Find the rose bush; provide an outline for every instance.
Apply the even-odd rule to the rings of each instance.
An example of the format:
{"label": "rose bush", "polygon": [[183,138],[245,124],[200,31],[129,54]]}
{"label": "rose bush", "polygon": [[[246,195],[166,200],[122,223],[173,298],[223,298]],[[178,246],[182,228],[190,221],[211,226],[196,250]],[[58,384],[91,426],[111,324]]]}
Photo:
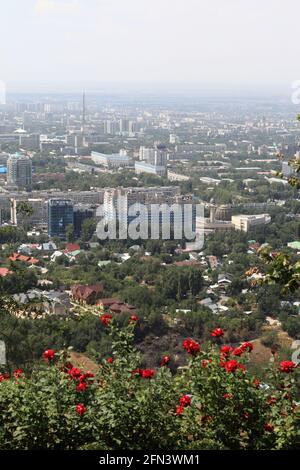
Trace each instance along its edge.
{"label": "rose bush", "polygon": [[274,362],[263,383],[249,372],[247,366],[253,346],[250,341],[237,346],[222,344],[223,331],[219,329],[212,332],[212,343],[205,347],[189,337],[182,342],[188,362],[173,375],[169,368],[170,356],[162,357],[156,369],[140,369],[141,359],[140,354],[133,346],[134,329],[138,319],[129,319],[128,326],[123,329],[118,329],[113,319],[105,317],[104,322],[112,337],[112,356],[104,359],[96,375],[76,368],[70,363],[67,350],[57,354],[53,349],[46,350],[41,365],[29,375],[20,370],[10,372],[4,371],[0,374],[0,449],[173,449],[290,449],[299,447],[299,406],[295,400],[296,387],[295,376],[298,372],[295,364],[290,361]]}

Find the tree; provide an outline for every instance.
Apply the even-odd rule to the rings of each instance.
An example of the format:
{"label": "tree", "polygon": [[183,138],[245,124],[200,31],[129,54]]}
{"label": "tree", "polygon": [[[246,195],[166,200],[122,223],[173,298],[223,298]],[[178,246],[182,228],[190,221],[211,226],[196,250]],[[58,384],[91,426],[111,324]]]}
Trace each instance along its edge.
{"label": "tree", "polygon": [[74,226],[73,224],[69,224],[68,226],[67,224],[66,231],[66,238],[67,242],[73,242],[74,240]]}
{"label": "tree", "polygon": [[300,339],[300,318],[298,317],[288,317],[282,324],[284,329],[292,338],[296,338]]}
{"label": "tree", "polygon": [[95,233],[96,227],[97,224],[95,219],[91,218],[88,218],[83,221],[81,229],[81,239],[83,242],[87,242],[90,241],[94,233]]}
{"label": "tree", "polygon": [[192,295],[195,296],[200,292],[203,287],[203,280],[202,275],[199,269],[190,269],[189,272],[189,289]]}
{"label": "tree", "polygon": [[16,210],[18,215],[22,215],[28,217],[32,216],[33,212],[33,208],[30,203],[29,203],[25,201],[20,201],[17,203]]}
{"label": "tree", "polygon": [[9,226],[3,226],[5,227],[0,227],[0,243],[13,243],[27,240],[27,238],[25,232],[21,229],[17,227]]}

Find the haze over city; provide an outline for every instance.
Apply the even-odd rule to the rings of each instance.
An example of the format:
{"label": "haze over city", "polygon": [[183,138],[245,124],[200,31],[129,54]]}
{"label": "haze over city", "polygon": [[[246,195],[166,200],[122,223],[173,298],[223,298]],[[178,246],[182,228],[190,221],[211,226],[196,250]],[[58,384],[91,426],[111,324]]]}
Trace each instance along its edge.
{"label": "haze over city", "polygon": [[222,89],[238,87],[252,89],[289,90],[292,82],[299,78],[299,68],[297,59],[299,46],[298,29],[300,6],[298,0],[267,0],[262,2],[258,0],[207,0],[151,0],[114,0],[11,0],[1,4],[0,50],[1,54],[0,80],[6,82],[8,91],[53,91],[96,90],[140,85],[140,88],[160,87]]}

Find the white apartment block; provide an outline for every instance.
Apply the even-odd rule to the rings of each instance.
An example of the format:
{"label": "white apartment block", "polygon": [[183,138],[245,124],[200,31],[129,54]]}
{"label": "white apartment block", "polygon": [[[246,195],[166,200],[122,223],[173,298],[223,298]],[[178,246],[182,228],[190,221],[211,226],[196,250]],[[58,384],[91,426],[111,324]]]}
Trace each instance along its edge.
{"label": "white apartment block", "polygon": [[231,222],[236,230],[240,230],[246,232],[248,232],[250,228],[255,227],[253,226],[264,225],[270,223],[271,219],[271,218],[269,214],[259,214],[257,215],[236,215],[232,216],[231,221]]}

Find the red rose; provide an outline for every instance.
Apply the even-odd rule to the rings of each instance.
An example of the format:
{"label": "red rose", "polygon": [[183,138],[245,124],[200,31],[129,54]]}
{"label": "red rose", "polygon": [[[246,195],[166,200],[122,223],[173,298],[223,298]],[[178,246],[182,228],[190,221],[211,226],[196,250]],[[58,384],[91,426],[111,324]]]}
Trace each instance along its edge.
{"label": "red rose", "polygon": [[234,396],[230,393],[225,393],[223,396],[226,400],[234,398],[232,397]]}
{"label": "red rose", "polygon": [[294,368],[296,368],[296,364],[294,362],[290,361],[282,361],[280,364],[280,371],[285,373],[289,373],[293,371]]}
{"label": "red rose", "polygon": [[111,357],[110,357],[106,359],[106,362],[110,364],[112,364],[114,361],[115,360]]}
{"label": "red rose", "polygon": [[230,360],[226,362],[225,362],[223,366],[228,373],[230,373],[234,372],[238,369],[239,365],[240,364],[236,361],[234,360]]}
{"label": "red rose", "polygon": [[87,412],[87,408],[81,403],[80,403],[76,405],[76,412],[81,416],[82,416]]}
{"label": "red rose", "polygon": [[244,352],[248,350],[249,352],[253,352],[252,351],[254,348],[253,344],[251,342],[247,341],[247,342],[242,343],[240,347],[240,349]]}
{"label": "red rose", "polygon": [[[88,373],[82,374],[80,375],[79,380],[80,383],[85,383],[86,379],[94,378],[96,376],[92,373],[90,372],[86,372]],[[78,379],[77,374],[78,376],[78,372],[76,370],[74,374],[75,375],[74,379],[76,380]]]}
{"label": "red rose", "polygon": [[139,318],[137,317],[139,316],[133,315],[129,317],[131,318],[129,319],[130,323],[132,323],[137,322]]}
{"label": "red rose", "polygon": [[105,326],[109,326],[108,325],[112,319],[113,318],[112,315],[108,314],[103,314],[100,318],[101,323]]}
{"label": "red rose", "polygon": [[224,331],[220,328],[218,328],[214,329],[211,333],[211,336],[216,337],[222,337],[224,335]]}
{"label": "red rose", "polygon": [[201,366],[204,370],[206,368],[210,361],[205,359],[201,361]]}
{"label": "red rose", "polygon": [[150,379],[155,375],[155,371],[152,369],[145,369],[141,371],[140,375],[144,378]]}
{"label": "red rose", "polygon": [[258,378],[255,378],[253,381],[253,385],[257,388],[259,388],[260,384],[260,382]]}
{"label": "red rose", "polygon": [[87,384],[83,382],[82,382],[78,384],[76,388],[77,393],[78,392],[82,392],[86,390],[87,388]]}
{"label": "red rose", "polygon": [[277,398],[273,396],[270,396],[267,401],[268,406],[269,405],[272,405],[277,402]]}
{"label": "red rose", "polygon": [[189,353],[187,354],[196,355],[200,350],[200,344],[195,341],[189,338],[188,338],[184,340],[182,344],[184,349]]}
{"label": "red rose", "polygon": [[43,353],[43,355],[44,359],[48,361],[54,360],[55,356],[55,351],[53,349],[49,349],[47,350]]}
{"label": "red rose", "polygon": [[168,364],[171,360],[170,356],[164,356],[161,361],[160,364],[161,368],[162,367]]}
{"label": "red rose", "polygon": [[180,405],[176,407],[176,413],[177,415],[181,415],[184,409],[184,407]]}
{"label": "red rose", "polygon": [[87,372],[82,376],[86,379],[87,378],[94,378],[95,376],[96,375],[89,371]]}
{"label": "red rose", "polygon": [[264,429],[268,432],[273,432],[274,430],[274,426],[270,423],[265,423],[264,425]]}
{"label": "red rose", "polygon": [[226,356],[226,357],[230,355],[230,354],[233,350],[233,348],[232,347],[228,345],[223,345],[225,346],[222,346],[220,350],[222,355]]}
{"label": "red rose", "polygon": [[13,374],[16,379],[20,378],[22,377],[24,372],[23,371],[22,369],[17,369],[15,370],[14,370]]}
{"label": "red rose", "polygon": [[0,374],[0,383],[6,380],[9,380],[10,377],[9,374]]}
{"label": "red rose", "polygon": [[233,355],[237,356],[241,356],[242,355],[244,351],[243,352],[242,348],[235,348],[233,351]]}
{"label": "red rose", "polygon": [[81,370],[75,367],[73,367],[68,371],[68,375],[73,379],[76,380],[81,379],[79,378],[83,375],[82,374]]}
{"label": "red rose", "polygon": [[131,372],[132,375],[139,375],[141,376],[143,371],[141,370],[143,369],[138,368],[132,371]]}
{"label": "red rose", "polygon": [[190,406],[191,402],[191,397],[188,395],[184,395],[180,397],[179,402],[182,407]]}

